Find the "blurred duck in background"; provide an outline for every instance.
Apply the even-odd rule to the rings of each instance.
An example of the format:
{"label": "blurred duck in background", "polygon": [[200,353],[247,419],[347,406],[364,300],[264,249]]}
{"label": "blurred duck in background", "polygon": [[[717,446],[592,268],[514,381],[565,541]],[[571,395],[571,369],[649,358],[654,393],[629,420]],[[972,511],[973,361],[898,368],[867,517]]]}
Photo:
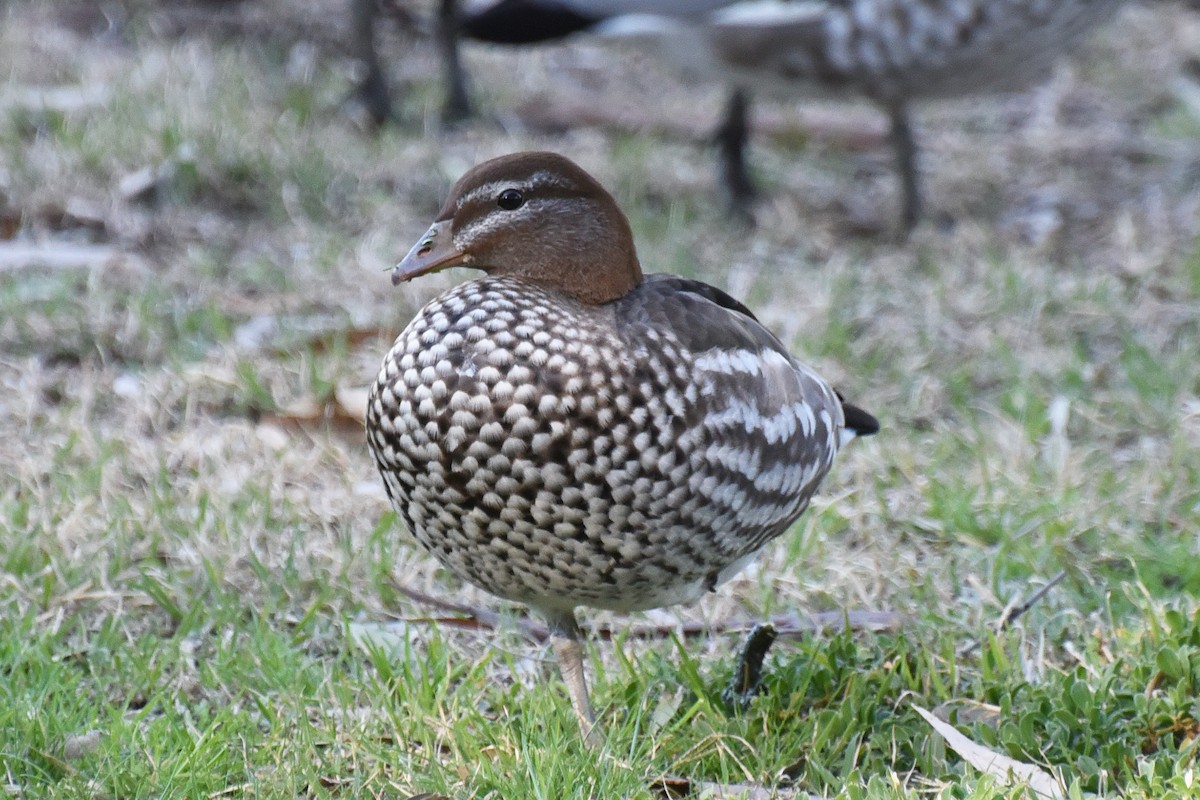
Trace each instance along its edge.
{"label": "blurred duck in background", "polygon": [[[446,90],[442,118],[444,124],[453,124],[472,117],[467,80],[459,52],[459,40],[464,37],[480,42],[504,45],[528,45],[555,41],[577,33],[585,32],[606,21],[618,17],[643,14],[701,22],[707,13],[728,4],[733,0],[466,0],[437,0],[436,34],[443,61]],[[382,124],[392,116],[392,105],[374,39],[374,28],[379,15],[381,0],[351,0],[355,48],[365,68],[359,87],[360,98],[376,124]]]}
{"label": "blurred duck in background", "polygon": [[728,188],[737,199],[750,201],[753,186],[745,170],[747,92],[763,90],[785,97],[807,94],[865,97],[879,104],[889,116],[891,140],[901,183],[901,226],[907,233],[922,217],[923,201],[909,107],[915,101],[1021,89],[1047,77],[1056,60],[1114,14],[1124,0],[831,0],[827,2],[755,0],[721,8],[701,19],[679,19],[650,13],[611,18],[598,30],[605,35],[635,41],[678,66],[687,76],[727,80],[739,87],[721,129]]}
{"label": "blurred duck in background", "polygon": [[[446,95],[442,121],[452,124],[472,115],[458,44],[461,37],[497,44],[528,45],[589,31],[610,40],[629,41],[675,65],[688,79],[725,81],[735,87],[717,132],[722,187],[736,213],[747,216],[756,191],[746,165],[750,92],[763,92],[790,100],[798,96],[861,97],[874,101],[887,113],[900,187],[900,228],[907,235],[923,217],[924,201],[918,169],[918,148],[910,116],[912,102],[1024,89],[1048,77],[1056,61],[1117,12],[1124,0],[746,0],[730,4],[729,0],[467,0],[438,0],[438,39],[445,67]],[[371,46],[362,90],[367,107],[379,122],[391,113],[385,85]],[[370,22],[376,0],[355,0],[358,36],[370,44]]]}

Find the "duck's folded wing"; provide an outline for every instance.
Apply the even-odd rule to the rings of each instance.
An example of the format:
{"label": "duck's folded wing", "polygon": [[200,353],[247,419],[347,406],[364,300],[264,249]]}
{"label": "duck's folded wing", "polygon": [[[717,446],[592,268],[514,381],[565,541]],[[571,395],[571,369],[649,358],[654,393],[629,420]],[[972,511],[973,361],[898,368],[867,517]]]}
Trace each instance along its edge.
{"label": "duck's folded wing", "polygon": [[803,503],[829,469],[842,439],[845,426],[841,400],[820,376],[791,357],[782,345],[743,305],[713,286],[674,276],[651,276],[635,291],[618,301],[617,320],[626,348],[638,366],[639,393],[662,402],[669,413],[659,417],[679,419],[712,470],[721,477],[720,484],[736,484],[770,508],[783,509],[800,497]]}

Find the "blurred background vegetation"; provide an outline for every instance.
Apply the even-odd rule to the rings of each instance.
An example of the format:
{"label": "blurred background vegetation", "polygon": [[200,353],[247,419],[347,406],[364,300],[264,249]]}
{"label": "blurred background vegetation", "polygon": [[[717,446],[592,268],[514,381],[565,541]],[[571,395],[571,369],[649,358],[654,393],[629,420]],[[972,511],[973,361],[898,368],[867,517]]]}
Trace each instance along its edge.
{"label": "blurred background vegetation", "polygon": [[[16,0],[0,9],[0,678],[0,781],[12,797],[290,796],[655,797],[672,790],[732,797],[731,784],[845,797],[1020,795],[968,766],[912,708],[931,708],[980,745],[1062,776],[1069,791],[1191,797],[1200,706],[1200,92],[1200,15],[1178,2],[1130,3],[1046,82],[1023,93],[918,106],[928,218],[906,242],[893,235],[899,201],[883,117],[870,104],[799,97],[756,105],[751,168],[761,188],[752,226],[726,216],[710,149],[726,88],[685,82],[651,55],[584,38],[524,49],[463,44],[476,118],[448,128],[432,6],[381,4],[373,35],[395,118],[377,127],[359,100],[365,62],[350,7],[307,0],[89,2]],[[882,420],[882,433],[847,450],[813,509],[756,566],[699,605],[625,618],[585,612],[585,621],[617,632],[587,648],[611,747],[603,758],[584,751],[548,653],[507,621],[496,632],[427,619],[449,613],[411,600],[409,588],[480,609],[498,602],[445,576],[395,521],[367,453],[359,419],[363,394],[391,340],[423,303],[470,273],[445,274],[393,289],[385,272],[427,226],[453,180],[474,162],[532,147],[566,153],[602,180],[629,214],[645,267],[705,279],[744,300],[790,347]],[[898,630],[815,633],[780,643],[768,659],[768,692],[740,715],[718,702],[742,625],[773,615],[842,610],[895,612]],[[1062,570],[1068,577],[1003,631],[995,623]],[[682,636],[682,622],[713,627],[712,636]],[[630,623],[657,635],[624,636]]]}

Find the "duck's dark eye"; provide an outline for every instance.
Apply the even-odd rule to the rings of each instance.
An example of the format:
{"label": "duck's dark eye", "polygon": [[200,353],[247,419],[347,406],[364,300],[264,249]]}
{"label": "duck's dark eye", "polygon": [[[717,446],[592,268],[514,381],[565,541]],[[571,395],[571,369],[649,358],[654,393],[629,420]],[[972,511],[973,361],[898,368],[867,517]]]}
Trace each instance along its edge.
{"label": "duck's dark eye", "polygon": [[518,190],[509,188],[502,191],[497,198],[497,204],[501,209],[508,210],[514,210],[522,206],[525,201],[523,194]]}

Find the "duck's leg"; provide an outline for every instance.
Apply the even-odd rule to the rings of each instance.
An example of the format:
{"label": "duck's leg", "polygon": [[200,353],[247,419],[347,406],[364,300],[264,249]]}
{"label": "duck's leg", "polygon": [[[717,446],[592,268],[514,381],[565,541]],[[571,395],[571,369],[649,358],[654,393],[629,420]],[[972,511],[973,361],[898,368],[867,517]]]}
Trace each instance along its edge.
{"label": "duck's leg", "polygon": [[360,99],[375,125],[380,126],[391,120],[393,110],[385,73],[377,53],[375,38],[375,29],[377,18],[376,0],[353,0],[352,10],[355,54],[365,65],[366,73],[357,90]]}
{"label": "duck's leg", "polygon": [[584,670],[580,631],[572,611],[567,612],[547,615],[550,631],[551,644],[563,679],[567,687],[585,742],[589,747],[598,748],[604,743],[596,725],[596,719],[590,703]]}
{"label": "duck's leg", "polygon": [[442,52],[447,94],[442,113],[442,122],[446,125],[452,125],[470,118],[472,111],[466,85],[466,79],[459,53],[459,20],[457,0],[440,0],[439,7],[437,33],[439,46]]}
{"label": "duck's leg", "polygon": [[714,137],[718,146],[721,183],[732,212],[737,216],[745,218],[750,217],[750,207],[757,192],[748,172],[745,155],[749,133],[749,94],[743,87],[735,87],[731,93],[723,120],[717,129]]}
{"label": "duck's leg", "polygon": [[731,710],[745,710],[749,705],[751,700],[761,691],[762,667],[767,652],[777,637],[777,631],[769,622],[755,626],[747,636],[737,658],[734,673],[722,694],[722,699]]}
{"label": "duck's leg", "polygon": [[906,104],[901,101],[889,105],[889,111],[891,128],[890,139],[895,152],[897,169],[901,182],[903,208],[901,220],[904,234],[910,233],[919,221],[922,214],[922,200],[918,169],[918,150],[912,129]]}

